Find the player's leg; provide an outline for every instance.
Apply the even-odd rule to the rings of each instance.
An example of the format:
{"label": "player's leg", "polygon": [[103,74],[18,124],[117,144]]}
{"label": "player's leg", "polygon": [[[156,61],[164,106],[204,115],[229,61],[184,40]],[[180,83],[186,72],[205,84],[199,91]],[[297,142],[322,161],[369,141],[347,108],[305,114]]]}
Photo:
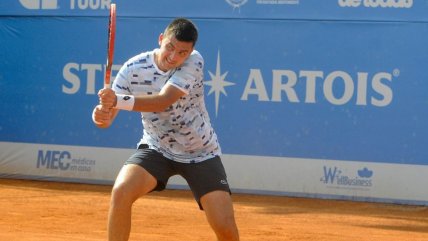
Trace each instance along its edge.
{"label": "player's leg", "polygon": [[136,153],[129,158],[119,173],[113,188],[109,213],[108,229],[109,241],[124,240],[128,240],[131,226],[131,218],[132,204],[140,197],[153,190],[160,191],[164,189],[170,176],[176,174],[167,160],[161,154],[154,150],[149,149],[148,145],[142,144],[136,152]]}
{"label": "player's leg", "polygon": [[206,214],[207,219],[210,225],[216,234],[219,241],[239,241],[239,235],[237,227],[234,216],[233,206],[230,194],[227,191],[214,191],[204,195],[200,200],[202,206]]}
{"label": "player's leg", "polygon": [[220,241],[226,240],[234,241],[239,240],[238,230],[235,222],[234,213],[232,202],[230,195],[230,189],[227,180],[226,174],[220,158],[217,156],[213,158],[199,163],[187,164],[174,164],[179,172],[187,181],[201,209],[205,211],[208,221]]}
{"label": "player's leg", "polygon": [[154,189],[157,184],[157,180],[143,168],[141,166],[134,164],[128,164],[123,166],[116,179],[112,192],[109,212],[108,217],[108,241],[123,241],[128,240],[130,232],[131,222],[131,213],[132,205],[138,198]]}

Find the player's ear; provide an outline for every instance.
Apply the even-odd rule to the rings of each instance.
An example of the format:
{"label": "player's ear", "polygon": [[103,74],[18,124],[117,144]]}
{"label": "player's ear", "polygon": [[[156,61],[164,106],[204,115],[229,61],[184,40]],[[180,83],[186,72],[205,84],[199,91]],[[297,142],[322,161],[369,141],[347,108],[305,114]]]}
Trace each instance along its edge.
{"label": "player's ear", "polygon": [[161,46],[161,45],[163,38],[163,34],[162,32],[159,36],[158,41],[159,46]]}

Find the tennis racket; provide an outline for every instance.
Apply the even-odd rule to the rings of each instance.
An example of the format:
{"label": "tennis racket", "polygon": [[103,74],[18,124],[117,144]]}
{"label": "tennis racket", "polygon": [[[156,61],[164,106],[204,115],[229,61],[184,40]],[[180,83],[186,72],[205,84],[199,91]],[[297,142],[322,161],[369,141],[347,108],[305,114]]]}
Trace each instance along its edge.
{"label": "tennis racket", "polygon": [[107,54],[107,61],[105,74],[104,83],[104,88],[110,88],[111,86],[110,80],[111,78],[111,71],[113,62],[114,48],[115,39],[116,27],[116,4],[112,3],[110,6],[110,13],[109,18],[108,33]]}

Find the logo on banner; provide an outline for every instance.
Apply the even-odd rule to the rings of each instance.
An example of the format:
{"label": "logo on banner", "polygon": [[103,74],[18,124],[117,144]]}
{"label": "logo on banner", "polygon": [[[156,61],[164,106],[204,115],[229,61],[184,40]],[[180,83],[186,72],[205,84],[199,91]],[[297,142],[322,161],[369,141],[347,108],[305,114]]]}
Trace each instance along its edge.
{"label": "logo on banner", "polygon": [[217,61],[216,70],[214,74],[212,72],[208,71],[209,74],[211,78],[211,80],[205,82],[206,85],[211,86],[210,91],[209,89],[208,95],[215,94],[215,109],[216,117],[218,114],[218,110],[220,99],[220,94],[227,96],[226,92],[225,87],[233,85],[235,85],[236,84],[225,80],[226,77],[228,73],[226,70],[226,72],[222,74],[221,71],[220,67],[221,63],[220,57],[220,53],[218,50]]}
{"label": "logo on banner", "polygon": [[300,3],[300,0],[257,0],[256,3],[259,4],[264,4],[279,5],[283,4],[292,5],[296,5]]}
{"label": "logo on banner", "polygon": [[[89,9],[90,10],[109,9],[110,7],[111,0],[69,0],[69,6],[71,10],[78,9],[83,10],[85,10]],[[58,0],[19,0],[22,6],[28,9],[35,10],[52,10],[57,9],[59,8],[58,4]]]}
{"label": "logo on banner", "polygon": [[[387,107],[392,103],[394,95],[392,84],[400,75],[400,70],[396,68],[389,72],[350,72],[343,70],[326,71],[318,70],[267,69],[253,68],[249,69],[245,76],[231,82],[228,76],[229,71],[222,72],[220,51],[218,51],[215,71],[207,71],[211,79],[204,82],[209,88],[208,95],[214,94],[216,116],[219,116],[221,96],[228,96],[226,88],[239,83],[242,93],[239,100],[245,102],[253,101],[279,103],[308,104],[327,103],[335,106],[346,105],[382,107]],[[97,77],[101,76],[105,69],[102,64],[76,63],[67,63],[63,69],[63,77],[66,82],[62,84],[62,92],[66,94],[76,94],[80,91],[92,95],[96,94],[96,83]],[[113,65],[114,73],[120,69],[121,65]],[[233,75],[236,79],[237,74]]]}
{"label": "logo on banner", "polygon": [[[248,77],[240,99],[240,101],[248,101],[252,98],[262,102],[281,102],[315,104],[319,102],[326,102],[333,105],[337,105],[354,104],[358,106],[365,106],[369,105],[377,107],[387,107],[393,100],[393,91],[391,84],[395,78],[400,77],[400,69],[394,69],[390,72],[381,72],[373,73],[363,72],[351,73],[341,70],[337,70],[330,72],[326,72],[319,70],[302,70],[296,71],[288,69],[277,69],[271,70],[272,74],[272,79],[265,78],[261,69],[249,69]],[[216,69],[215,73],[208,71],[212,79],[204,83],[211,87],[207,95],[215,94],[216,117],[218,115],[221,94],[227,97],[226,87],[236,84],[225,79],[229,71],[222,73],[221,68],[220,52],[218,52]],[[304,91],[297,91],[304,86]],[[266,87],[271,85],[271,90]]]}
{"label": "logo on banner", "polygon": [[22,6],[26,7],[25,8],[34,10],[39,9],[43,9],[47,10],[52,9],[57,9],[57,0],[19,0]]}
{"label": "logo on banner", "polygon": [[345,173],[340,169],[336,167],[331,167],[323,166],[323,175],[320,179],[320,183],[321,182],[329,187],[336,188],[352,189],[357,188],[368,188],[373,185],[372,178],[374,172],[366,167],[356,170],[354,174],[349,175]]}
{"label": "logo on banner", "polygon": [[242,6],[247,3],[248,0],[226,0],[226,2],[230,5],[235,8],[238,8]]}
{"label": "logo on banner", "polygon": [[411,8],[413,5],[413,0],[338,0],[338,3],[340,7],[359,7],[361,6],[375,8],[379,7],[386,8]]}
{"label": "logo on banner", "polygon": [[79,172],[89,172],[93,169],[91,168],[96,165],[96,161],[84,158],[72,158],[71,152],[67,151],[49,150],[38,150],[37,157],[36,168],[41,169],[58,170],[62,171]]}
{"label": "logo on banner", "polygon": [[[261,5],[298,5],[300,2],[300,0],[256,0],[256,4]],[[246,4],[248,0],[226,0],[226,2],[234,8],[239,8],[245,4]]]}

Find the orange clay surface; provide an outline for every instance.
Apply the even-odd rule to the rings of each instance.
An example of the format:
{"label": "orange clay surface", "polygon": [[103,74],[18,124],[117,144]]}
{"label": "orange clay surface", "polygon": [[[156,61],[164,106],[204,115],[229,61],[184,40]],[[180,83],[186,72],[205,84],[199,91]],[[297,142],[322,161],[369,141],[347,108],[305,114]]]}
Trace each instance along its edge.
{"label": "orange clay surface", "polygon": [[[262,241],[291,240],[342,241],[417,241],[428,240],[428,207],[311,199],[233,194],[236,219],[240,230],[241,240]],[[111,186],[0,179],[0,241],[46,241],[63,240],[84,241],[106,240],[106,222]],[[199,240],[203,241],[216,240],[205,218],[204,213],[200,211],[190,192],[181,190],[168,190],[158,193],[153,193],[138,200],[133,206],[133,220],[130,240],[163,241],[188,241]]]}

